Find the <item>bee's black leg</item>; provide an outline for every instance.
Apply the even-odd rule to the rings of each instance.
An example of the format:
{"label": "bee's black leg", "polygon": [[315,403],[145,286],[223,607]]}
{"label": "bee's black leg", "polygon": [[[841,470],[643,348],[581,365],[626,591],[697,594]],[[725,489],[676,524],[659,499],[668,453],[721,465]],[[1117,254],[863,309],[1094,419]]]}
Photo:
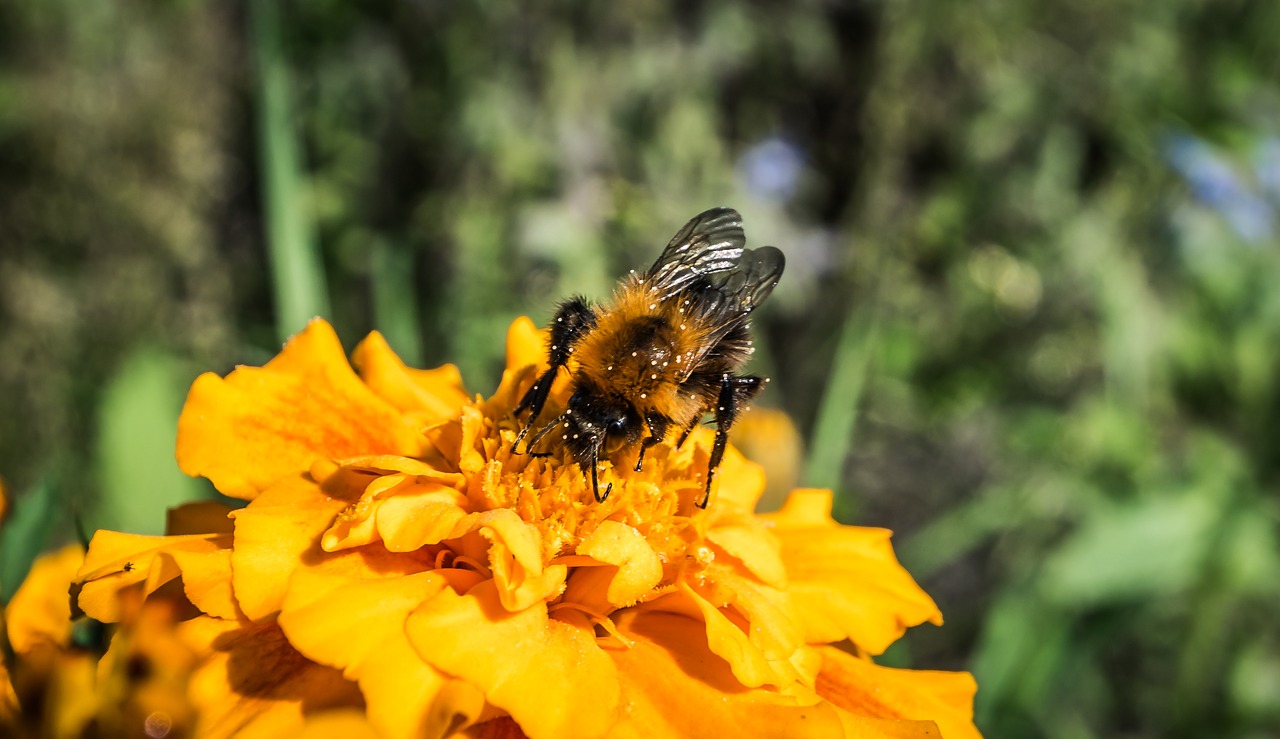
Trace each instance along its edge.
{"label": "bee's black leg", "polygon": [[530,416],[513,443],[511,451],[514,455],[520,442],[527,435],[544,406],[559,370],[566,365],[578,341],[595,323],[594,311],[584,298],[576,297],[561,304],[550,326],[549,351],[549,367],[528,390],[514,410],[514,414],[518,415],[526,409],[530,410]]}
{"label": "bee's black leg", "polygon": [[538,430],[527,444],[525,453],[535,457],[543,457],[550,456],[549,452],[537,453],[531,451],[548,433],[566,420],[568,414],[561,414],[547,423]]}
{"label": "bee's black leg", "polygon": [[675,446],[676,449],[682,447],[694,428],[696,428],[703,415],[700,415],[696,417],[684,428],[680,437]]}
{"label": "bee's black leg", "polygon": [[717,429],[714,445],[709,461],[706,488],[699,507],[704,509],[708,505],[713,479],[723,458],[729,430],[740,411],[763,387],[764,379],[756,376],[748,376],[736,377],[725,373],[722,378],[715,414]]}
{"label": "bee's black leg", "polygon": [[591,463],[591,476],[594,496],[597,503],[602,503],[606,501],[612,489],[612,483],[608,484],[602,497],[599,491],[598,480],[598,474],[599,454],[600,444],[598,443],[592,446]]}
{"label": "bee's black leg", "polygon": [[643,440],[634,471],[638,472],[642,471],[642,466],[644,455],[648,448],[662,441],[666,436],[669,420],[662,416],[651,416],[646,418],[647,423],[649,430],[649,436]]}

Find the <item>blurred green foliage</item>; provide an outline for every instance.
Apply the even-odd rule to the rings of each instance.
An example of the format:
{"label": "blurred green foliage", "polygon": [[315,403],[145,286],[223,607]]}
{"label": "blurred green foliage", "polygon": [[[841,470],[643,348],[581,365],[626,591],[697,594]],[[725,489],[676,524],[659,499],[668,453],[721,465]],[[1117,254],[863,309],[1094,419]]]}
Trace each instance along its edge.
{"label": "blurred green foliage", "polygon": [[1280,290],[1280,4],[1259,0],[942,2],[523,4],[282,2],[275,27],[240,2],[0,3],[0,467],[19,499],[0,546],[4,591],[34,550],[98,525],[157,526],[151,513],[183,488],[172,471],[173,412],[195,372],[264,361],[299,320],[323,308],[349,343],[376,326],[413,362],[457,361],[474,392],[495,385],[506,323],[523,312],[545,320],[556,298],[575,292],[601,299],[625,270],[645,267],[672,232],[699,209],[726,202],[742,210],[751,242],[780,244],[789,258],[784,280],[756,321],[773,402],[810,430],[811,482],[837,487],[846,520],[895,528],[902,558],[944,608],[946,628],[914,631],[887,656],[895,662],[976,671],[980,725],[991,737],[1271,737],[1280,723]]}

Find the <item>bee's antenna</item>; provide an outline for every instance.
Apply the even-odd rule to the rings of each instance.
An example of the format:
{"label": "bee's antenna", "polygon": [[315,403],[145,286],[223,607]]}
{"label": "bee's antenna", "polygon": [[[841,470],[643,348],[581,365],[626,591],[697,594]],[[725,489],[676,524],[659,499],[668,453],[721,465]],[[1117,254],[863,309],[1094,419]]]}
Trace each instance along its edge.
{"label": "bee's antenna", "polygon": [[603,496],[600,495],[598,483],[598,474],[597,470],[599,461],[599,450],[603,443],[603,437],[592,437],[596,443],[592,446],[591,465],[591,475],[594,495],[597,503],[603,503],[608,497],[613,487],[612,482],[608,484]]}

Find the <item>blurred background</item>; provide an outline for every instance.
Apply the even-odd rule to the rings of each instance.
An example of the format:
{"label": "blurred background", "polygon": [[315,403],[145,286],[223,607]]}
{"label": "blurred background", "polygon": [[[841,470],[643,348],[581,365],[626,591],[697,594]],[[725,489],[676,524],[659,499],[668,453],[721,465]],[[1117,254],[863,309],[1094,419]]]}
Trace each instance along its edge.
{"label": "blurred background", "polygon": [[14,0],[0,6],[0,464],[13,503],[0,544],[0,597],[9,597],[36,552],[102,526],[157,534],[167,505],[214,493],[177,472],[171,450],[185,389],[199,372],[265,362],[313,314],[329,317],[349,347],[375,327],[410,364],[458,363],[472,392],[491,392],[499,376],[505,326],[518,314],[546,322],[557,299],[573,292],[604,299],[620,274],[647,266],[683,222],[704,208],[727,203],[743,212],[750,245],[778,244],[789,259],[782,283],[754,321],[762,348],[753,368],[775,379],[734,440],[770,464],[774,489],[801,483],[836,488],[842,521],[893,528],[900,557],[945,611],[946,627],[918,627],[884,658],[890,664],[976,672],[978,724],[991,737],[1280,737],[1280,2],[1239,0],[722,2],[548,3],[539,8],[508,2],[268,2]]}

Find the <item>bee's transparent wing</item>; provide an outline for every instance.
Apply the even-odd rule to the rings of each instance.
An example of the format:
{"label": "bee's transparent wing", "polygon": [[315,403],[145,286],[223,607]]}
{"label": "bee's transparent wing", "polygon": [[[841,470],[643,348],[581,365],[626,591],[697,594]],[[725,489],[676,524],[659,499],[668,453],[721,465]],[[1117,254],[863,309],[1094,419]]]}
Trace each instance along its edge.
{"label": "bee's transparent wing", "polygon": [[746,250],[741,215],[734,209],[721,207],[705,211],[692,219],[675,235],[645,276],[645,283],[665,298],[693,289],[702,294],[703,301],[715,304],[716,312],[728,315],[749,313],[766,298],[777,283],[785,264],[782,252],[773,247]]}

